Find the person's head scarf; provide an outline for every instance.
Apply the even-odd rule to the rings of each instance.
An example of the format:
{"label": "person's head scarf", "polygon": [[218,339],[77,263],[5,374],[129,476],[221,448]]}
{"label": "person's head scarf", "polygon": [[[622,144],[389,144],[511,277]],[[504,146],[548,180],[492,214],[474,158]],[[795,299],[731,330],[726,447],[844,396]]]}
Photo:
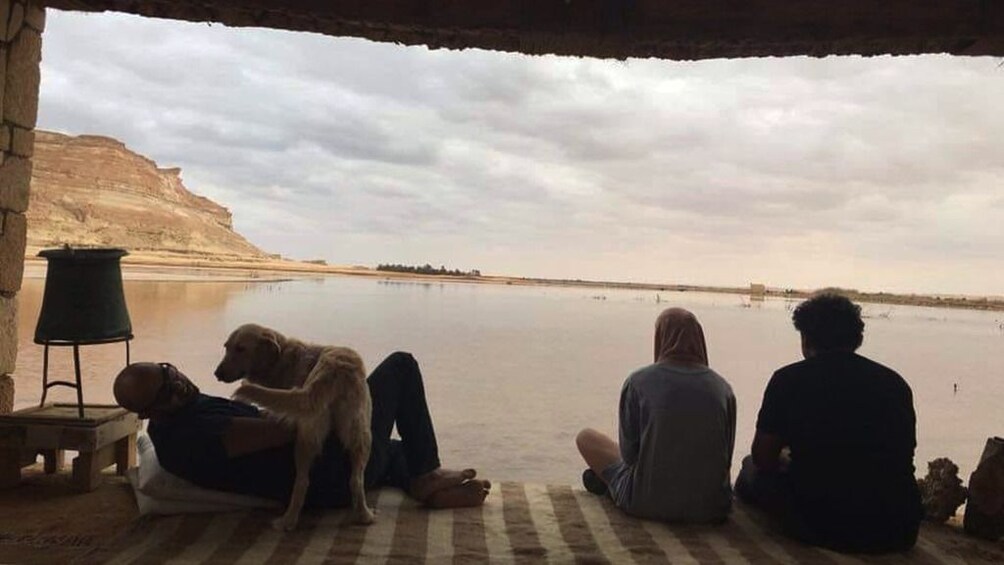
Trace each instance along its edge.
{"label": "person's head scarf", "polygon": [[681,308],[668,308],[662,312],[656,320],[654,346],[654,352],[655,362],[672,362],[695,365],[708,365],[707,349],[702,327],[695,316],[690,312]]}

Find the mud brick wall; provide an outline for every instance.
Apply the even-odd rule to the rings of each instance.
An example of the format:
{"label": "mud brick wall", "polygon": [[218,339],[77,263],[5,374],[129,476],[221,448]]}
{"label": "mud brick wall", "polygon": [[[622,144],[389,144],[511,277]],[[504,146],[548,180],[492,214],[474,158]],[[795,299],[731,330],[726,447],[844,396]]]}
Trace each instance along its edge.
{"label": "mud brick wall", "polygon": [[25,214],[29,204],[29,198],[35,125],[37,116],[41,52],[41,36],[45,22],[45,8],[36,0],[0,0],[0,225],[0,414],[10,412],[13,406],[17,345],[17,295],[22,282],[27,226]]}

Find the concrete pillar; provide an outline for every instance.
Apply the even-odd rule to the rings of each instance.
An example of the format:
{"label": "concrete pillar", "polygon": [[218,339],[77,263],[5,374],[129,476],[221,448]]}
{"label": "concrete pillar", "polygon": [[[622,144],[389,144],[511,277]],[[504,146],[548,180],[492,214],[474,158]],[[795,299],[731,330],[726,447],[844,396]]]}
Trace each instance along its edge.
{"label": "concrete pillar", "polygon": [[41,36],[45,22],[45,9],[38,0],[0,0],[0,414],[10,412],[13,405],[15,367],[17,350],[17,293],[21,286],[23,271],[27,227],[25,213],[28,207],[35,125],[37,116],[41,52]]}

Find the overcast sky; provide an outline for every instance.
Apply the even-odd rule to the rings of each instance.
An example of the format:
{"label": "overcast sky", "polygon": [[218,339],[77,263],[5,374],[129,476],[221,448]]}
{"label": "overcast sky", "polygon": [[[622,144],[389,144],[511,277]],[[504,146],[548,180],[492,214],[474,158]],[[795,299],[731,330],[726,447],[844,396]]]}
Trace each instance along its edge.
{"label": "overcast sky", "polygon": [[536,57],[473,50],[453,52],[268,30],[239,29],[111,15],[87,15],[50,11],[45,34],[39,127],[65,132],[110,135],[164,166],[181,166],[187,187],[232,209],[236,229],[268,252],[341,264],[429,263],[496,274],[744,286],[753,280],[775,286],[810,288],[832,285],[877,290],[1004,294],[1004,69],[995,58],[914,57],[754,59],[698,62],[614,61]]}

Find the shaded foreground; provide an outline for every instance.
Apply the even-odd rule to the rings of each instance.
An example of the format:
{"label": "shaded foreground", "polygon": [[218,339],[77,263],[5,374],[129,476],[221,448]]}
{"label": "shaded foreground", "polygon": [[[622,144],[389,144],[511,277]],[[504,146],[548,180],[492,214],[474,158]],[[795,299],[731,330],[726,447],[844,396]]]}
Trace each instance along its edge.
{"label": "shaded foreground", "polygon": [[137,509],[131,488],[125,478],[110,472],[103,473],[103,484],[94,492],[80,493],[71,486],[68,471],[53,475],[44,474],[41,464],[23,469],[20,486],[0,492],[0,508],[5,509],[0,515],[0,563],[65,563],[81,557],[108,542],[124,531],[137,516]]}
{"label": "shaded foreground", "polygon": [[[604,499],[566,485],[542,485],[502,482],[483,508],[426,511],[392,488],[368,493],[379,515],[376,523],[369,528],[350,525],[347,511],[307,512],[298,531],[282,535],[268,527],[273,513],[257,512],[138,518],[129,488],[123,480],[110,477],[98,491],[83,495],[71,494],[63,476],[47,476],[33,469],[20,488],[0,493],[0,504],[7,510],[0,519],[0,561],[17,563],[70,561],[86,563],[119,562],[160,562],[169,558],[188,563],[232,563],[239,559],[260,562],[280,562],[413,561],[440,562],[537,561],[546,558],[554,562],[674,562],[833,563],[847,561],[845,556],[783,540],[767,528],[759,514],[739,505],[725,526],[673,526],[627,518]],[[998,563],[1004,561],[1004,542],[990,543],[965,537],[958,526],[924,525],[918,546],[905,555],[859,558],[863,562],[978,563]]]}

